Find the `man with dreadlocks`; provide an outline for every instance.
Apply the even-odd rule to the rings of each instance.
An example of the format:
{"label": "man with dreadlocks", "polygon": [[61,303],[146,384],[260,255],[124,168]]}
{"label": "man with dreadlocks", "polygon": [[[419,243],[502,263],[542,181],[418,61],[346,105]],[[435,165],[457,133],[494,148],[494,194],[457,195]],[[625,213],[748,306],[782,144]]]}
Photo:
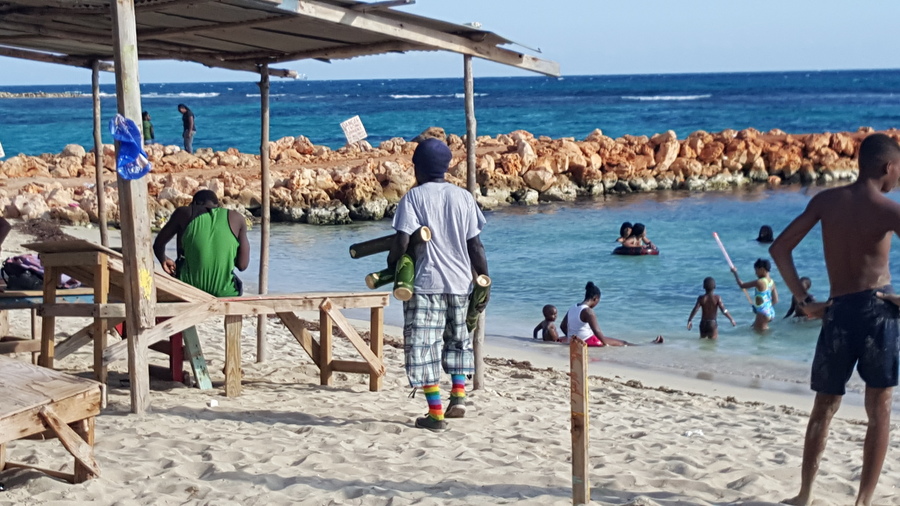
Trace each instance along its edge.
{"label": "man with dreadlocks", "polygon": [[[234,267],[243,272],[249,265],[249,246],[245,218],[238,212],[219,207],[219,202],[215,193],[209,190],[200,190],[194,196],[190,205],[177,208],[155,239],[153,247],[155,255],[166,272],[184,282],[217,297],[238,296],[242,291],[241,281],[233,272]],[[166,247],[173,237],[177,237],[177,257],[174,261],[166,256]]]}

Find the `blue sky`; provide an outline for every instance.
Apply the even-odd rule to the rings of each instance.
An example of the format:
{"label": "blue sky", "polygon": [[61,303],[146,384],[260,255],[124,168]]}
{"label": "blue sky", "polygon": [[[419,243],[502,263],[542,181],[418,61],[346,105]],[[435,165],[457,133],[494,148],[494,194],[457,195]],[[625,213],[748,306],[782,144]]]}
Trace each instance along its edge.
{"label": "blue sky", "polygon": [[[897,24],[900,19],[900,2],[893,0],[870,0],[853,4],[844,0],[755,0],[748,2],[697,0],[644,0],[640,1],[574,0],[420,0],[414,5],[399,8],[411,13],[462,23],[478,20],[484,28],[543,51],[542,56],[560,63],[564,75],[670,73],[891,68],[900,68],[895,52]],[[462,57],[447,53],[411,53],[404,55],[388,55],[325,63],[307,60],[283,65],[308,75],[310,79],[353,79],[451,77],[462,75]],[[90,83],[90,71],[70,67],[0,58],[0,85]],[[174,62],[143,62],[140,69],[142,82],[188,82],[257,80],[254,74],[206,68],[197,64]],[[522,71],[494,63],[476,61],[475,76],[525,75]],[[103,83],[113,83],[111,74],[103,76]]]}

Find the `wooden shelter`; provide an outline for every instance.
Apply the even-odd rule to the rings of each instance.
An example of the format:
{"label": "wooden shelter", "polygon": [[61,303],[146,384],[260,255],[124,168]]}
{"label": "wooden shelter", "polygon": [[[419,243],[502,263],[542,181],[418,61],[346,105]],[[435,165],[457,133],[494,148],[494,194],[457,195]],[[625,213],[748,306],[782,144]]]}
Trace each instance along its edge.
{"label": "wooden shelter", "polygon": [[[295,72],[271,67],[283,62],[307,59],[326,61],[405,51],[449,51],[464,55],[469,179],[469,190],[475,192],[475,123],[471,58],[476,57],[551,76],[560,75],[557,63],[503,47],[514,43],[490,31],[401,12],[390,7],[411,4],[414,0],[392,0],[367,3],[347,0],[0,0],[0,56],[93,68],[93,81],[97,188],[103,188],[98,73],[103,70],[116,72],[118,112],[139,124],[141,113],[137,59],[193,61],[208,66],[259,73],[261,94],[261,133],[262,213],[259,291],[266,294],[268,286],[269,194],[269,76],[294,77]],[[144,413],[149,403],[149,382],[146,372],[146,337],[156,325],[156,291],[147,204],[147,186],[144,180],[128,181],[118,178],[122,230],[124,293],[133,412]],[[265,360],[265,316],[259,316],[257,328],[257,361]],[[104,193],[98,192],[102,242],[106,245]]]}

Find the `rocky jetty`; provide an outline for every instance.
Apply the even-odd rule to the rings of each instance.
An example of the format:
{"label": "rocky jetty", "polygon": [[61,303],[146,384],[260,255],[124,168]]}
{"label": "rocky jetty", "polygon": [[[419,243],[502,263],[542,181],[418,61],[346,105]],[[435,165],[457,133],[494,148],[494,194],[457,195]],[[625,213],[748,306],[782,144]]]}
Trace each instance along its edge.
{"label": "rocky jetty", "polygon": [[78,98],[88,96],[80,92],[24,92],[21,93],[5,92],[0,91],[0,99],[32,98]]}
{"label": "rocky jetty", "polygon": [[[510,204],[529,205],[616,194],[662,190],[715,191],[750,184],[820,184],[855,180],[857,173],[856,154],[860,141],[873,130],[865,127],[854,133],[787,134],[777,129],[764,133],[751,129],[713,133],[697,131],[680,140],[672,130],[649,137],[628,135],[614,139],[595,129],[586,139],[537,137],[526,131],[477,138],[477,180],[479,205],[488,209]],[[286,137],[270,143],[273,220],[317,224],[343,224],[358,220],[377,220],[391,216],[400,198],[415,182],[411,156],[417,144],[397,137],[374,147],[365,141],[334,150],[301,137]],[[65,223],[84,224],[97,221],[97,188],[93,187],[95,154],[78,145],[67,145],[60,154],[12,157],[0,163],[0,208],[8,218],[55,219]],[[199,149],[192,155],[174,146],[151,145],[146,148],[155,168],[147,178],[151,199],[148,211],[157,225],[163,224],[175,207],[188,204],[194,191],[204,187],[216,192],[225,205],[251,217],[260,213],[259,155],[240,153],[234,148],[223,151]],[[434,126],[416,138],[438,137],[446,141],[455,154],[447,180],[465,187],[467,168],[463,139]],[[117,191],[114,179],[114,147],[104,144],[102,164],[109,177],[102,190],[106,195],[109,221],[118,222]],[[887,134],[900,140],[900,130],[889,130]]]}

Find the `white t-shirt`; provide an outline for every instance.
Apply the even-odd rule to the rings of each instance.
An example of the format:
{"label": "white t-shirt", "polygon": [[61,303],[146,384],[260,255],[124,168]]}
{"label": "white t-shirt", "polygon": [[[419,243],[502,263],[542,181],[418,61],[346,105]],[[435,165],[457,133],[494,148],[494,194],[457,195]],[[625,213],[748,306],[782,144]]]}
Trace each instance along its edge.
{"label": "white t-shirt", "polygon": [[589,323],[581,321],[581,312],[588,306],[584,304],[576,304],[568,310],[566,317],[567,325],[567,337],[577,337],[584,340],[594,335]]}
{"label": "white t-shirt", "polygon": [[417,245],[415,252],[416,262],[415,292],[423,294],[442,294],[465,295],[470,292],[473,275],[466,242],[480,234],[486,222],[471,193],[450,183],[430,182],[411,189],[400,201],[393,220],[393,228],[397,231],[411,234],[422,226],[428,226],[432,232],[432,238],[429,242]]}

